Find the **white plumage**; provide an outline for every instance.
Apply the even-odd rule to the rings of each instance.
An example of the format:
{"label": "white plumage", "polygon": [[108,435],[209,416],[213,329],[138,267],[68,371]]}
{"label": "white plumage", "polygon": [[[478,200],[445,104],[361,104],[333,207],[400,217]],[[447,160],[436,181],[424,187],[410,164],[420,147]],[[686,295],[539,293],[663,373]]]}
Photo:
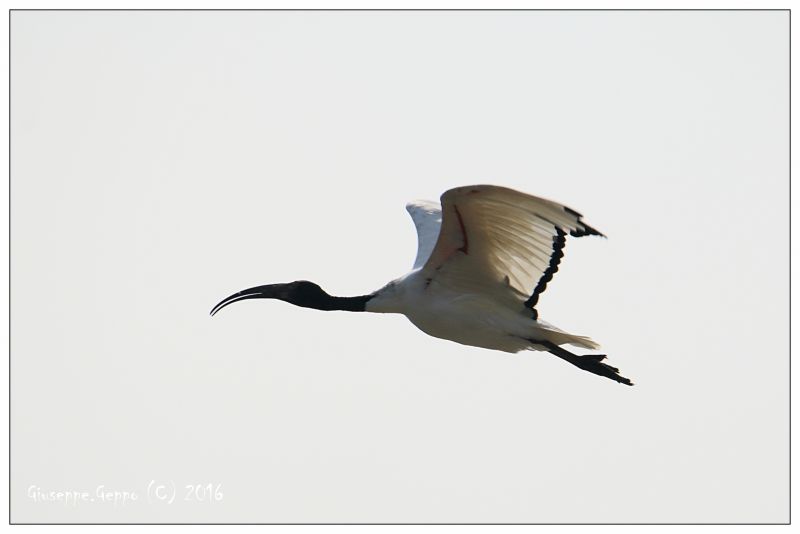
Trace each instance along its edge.
{"label": "white plumage", "polygon": [[550,264],[558,227],[571,232],[585,229],[578,214],[556,203],[502,187],[482,185],[452,189],[443,194],[441,206],[431,201],[415,201],[406,206],[415,224],[418,234],[418,251],[412,272],[382,288],[367,304],[367,311],[403,313],[419,328],[430,335],[464,344],[509,352],[517,352],[527,348],[547,350],[527,340],[543,338],[557,344],[569,343],[593,350],[600,347],[587,337],[570,335],[543,321],[531,319],[531,311],[523,306]]}
{"label": "white plumage", "polygon": [[423,200],[417,200],[407,204],[406,209],[412,218],[416,228],[418,237],[418,252],[413,267],[415,269],[422,267],[429,258],[438,238],[441,225],[441,206],[435,202]]}

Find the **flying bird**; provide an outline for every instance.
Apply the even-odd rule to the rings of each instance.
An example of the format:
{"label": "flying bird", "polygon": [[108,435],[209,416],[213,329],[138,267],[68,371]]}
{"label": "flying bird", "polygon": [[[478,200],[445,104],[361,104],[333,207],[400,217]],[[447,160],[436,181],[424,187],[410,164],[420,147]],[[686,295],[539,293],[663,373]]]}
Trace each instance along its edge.
{"label": "flying bird", "polygon": [[441,204],[428,201],[414,201],[406,205],[419,234],[417,255],[412,271],[369,294],[350,297],[331,296],[318,285],[308,281],[263,285],[243,290],[224,299],[211,310],[212,316],[229,304],[248,299],[279,299],[298,306],[320,310],[403,314],[418,328],[429,335],[466,345],[513,353],[525,350],[547,351],[579,368],[627,385],[633,385],[629,379],[620,375],[618,369],[603,362],[607,356],[600,354],[577,355],[561,347],[571,345],[587,349],[598,349],[599,345],[588,337],[570,334],[540,319],[537,307],[540,297],[556,272],[563,257],[567,237],[605,236],[582,220],[582,214],[558,203],[503,187],[488,185],[452,188],[441,195]]}

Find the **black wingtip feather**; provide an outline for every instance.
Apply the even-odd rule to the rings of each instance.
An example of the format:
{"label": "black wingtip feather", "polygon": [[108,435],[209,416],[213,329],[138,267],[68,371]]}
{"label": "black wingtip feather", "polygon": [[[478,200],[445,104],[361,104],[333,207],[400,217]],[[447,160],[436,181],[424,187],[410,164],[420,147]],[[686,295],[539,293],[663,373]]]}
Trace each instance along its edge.
{"label": "black wingtip feather", "polygon": [[576,229],[570,231],[570,235],[574,237],[581,237],[589,235],[594,235],[602,237],[606,238],[606,236],[594,228],[584,223],[579,221],[581,228]]}
{"label": "black wingtip feather", "polygon": [[534,319],[538,319],[538,313],[535,309],[540,294],[545,290],[548,283],[553,277],[554,273],[558,271],[558,266],[564,255],[563,249],[566,243],[566,233],[560,228],[556,226],[556,234],[553,238],[553,252],[551,256],[549,264],[539,281],[530,298],[523,304],[534,312]]}
{"label": "black wingtip feather", "polygon": [[577,229],[570,231],[570,235],[574,237],[581,237],[589,235],[598,235],[596,236],[606,237],[606,236],[594,228],[582,221],[583,215],[576,211],[568,207],[564,206],[563,208],[565,212],[575,217],[579,226]]}

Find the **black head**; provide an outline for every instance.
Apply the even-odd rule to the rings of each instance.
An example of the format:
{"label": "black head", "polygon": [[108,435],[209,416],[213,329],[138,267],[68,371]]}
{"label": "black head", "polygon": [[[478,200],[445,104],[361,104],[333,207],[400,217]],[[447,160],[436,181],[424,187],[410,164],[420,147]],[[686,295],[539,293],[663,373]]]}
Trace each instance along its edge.
{"label": "black head", "polygon": [[245,289],[226,298],[216,305],[211,311],[212,316],[229,304],[243,300],[261,298],[282,300],[298,306],[321,309],[332,309],[327,304],[332,298],[318,285],[309,281],[295,281],[290,283],[263,285]]}
{"label": "black head", "polygon": [[281,291],[281,296],[275,297],[302,307],[315,307],[318,304],[332,297],[317,284],[309,281],[302,280],[280,285],[284,286]]}

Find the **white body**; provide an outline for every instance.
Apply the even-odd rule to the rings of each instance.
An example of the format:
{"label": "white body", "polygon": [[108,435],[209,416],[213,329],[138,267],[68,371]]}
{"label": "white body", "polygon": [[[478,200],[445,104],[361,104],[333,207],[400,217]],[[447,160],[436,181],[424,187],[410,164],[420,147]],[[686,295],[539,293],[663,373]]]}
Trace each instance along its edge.
{"label": "white body", "polygon": [[490,295],[462,293],[443,287],[434,280],[426,287],[426,277],[419,268],[404,277],[389,283],[376,294],[366,305],[366,311],[381,313],[399,313],[404,315],[418,328],[429,335],[467,345],[513,353],[528,349],[543,350],[547,349],[530,341],[534,339],[545,340],[558,344],[573,344],[592,350],[600,347],[587,337],[568,334],[543,321],[532,319],[529,311],[520,304],[518,309],[510,308],[507,304],[493,300]]}
{"label": "white body", "polygon": [[417,201],[406,206],[417,227],[419,245],[413,271],[378,290],[366,305],[366,312],[401,313],[422,331],[432,336],[467,345],[514,353],[526,349],[545,350],[536,340],[575,345],[590,349],[600,348],[598,344],[586,337],[569,334],[543,321],[534,319],[536,313],[524,304],[533,292],[540,293],[557,268],[566,231],[579,236],[598,232],[582,222],[580,214],[554,202],[497,186],[470,186],[449,190],[442,197],[442,206],[429,201]]}

